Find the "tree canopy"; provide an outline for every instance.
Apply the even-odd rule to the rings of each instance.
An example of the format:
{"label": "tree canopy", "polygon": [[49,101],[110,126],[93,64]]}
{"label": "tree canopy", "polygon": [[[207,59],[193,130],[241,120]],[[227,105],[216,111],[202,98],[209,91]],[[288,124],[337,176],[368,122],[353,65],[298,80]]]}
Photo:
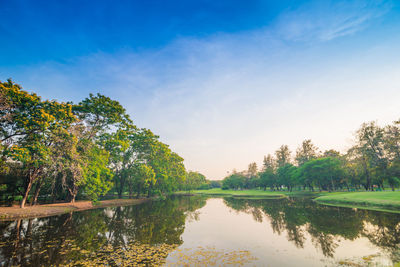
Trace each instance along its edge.
{"label": "tree canopy", "polygon": [[194,173],[201,177],[194,184],[198,186],[206,181],[204,176],[196,172],[186,172],[183,158],[174,152],[155,135],[151,130],[138,128],[133,122],[123,106],[119,102],[101,94],[91,94],[78,104],[44,100],[39,96],[24,90],[19,85],[9,80],[0,84],[0,189],[2,197],[12,201],[19,198],[22,209],[28,202],[34,206],[40,197],[49,197],[53,200],[65,200],[74,202],[77,197],[86,198],[96,201],[102,196],[115,193],[120,197],[126,194],[130,197],[151,196],[155,194],[164,194],[188,188],[187,179],[191,180]]}
{"label": "tree canopy", "polygon": [[317,189],[332,191],[345,189],[350,190],[357,190],[362,188],[366,190],[383,190],[388,186],[393,190],[400,185],[400,121],[396,121],[391,124],[381,128],[374,122],[365,123],[357,130],[354,145],[344,154],[332,149],[320,152],[310,139],[304,140],[297,150],[293,159],[288,145],[281,145],[275,152],[275,157],[269,154],[264,157],[262,171],[254,173],[255,163],[251,163],[247,171],[233,173],[223,179],[223,189],[241,189],[256,188],[276,190],[286,190],[290,191],[296,188],[313,190]]}

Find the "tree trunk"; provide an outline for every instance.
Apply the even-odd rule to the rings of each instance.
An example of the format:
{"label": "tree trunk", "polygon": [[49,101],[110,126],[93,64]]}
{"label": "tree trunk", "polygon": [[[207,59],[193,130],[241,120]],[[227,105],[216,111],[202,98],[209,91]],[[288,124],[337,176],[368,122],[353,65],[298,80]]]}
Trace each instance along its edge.
{"label": "tree trunk", "polygon": [[30,191],[34,182],[37,178],[39,175],[41,169],[39,168],[38,168],[30,171],[26,180],[26,185],[25,190],[22,201],[21,200],[20,206],[21,208],[25,208],[25,205],[27,201],[29,194]]}
{"label": "tree trunk", "polygon": [[121,199],[122,197],[123,191],[125,184],[125,182],[123,178],[121,178],[120,185],[118,189],[118,198]]}
{"label": "tree trunk", "polygon": [[368,170],[368,168],[365,162],[366,161],[363,161],[363,165],[366,177],[367,183],[367,191],[369,190],[373,191],[373,186],[371,182],[371,179],[370,174]]}
{"label": "tree trunk", "polygon": [[68,190],[70,194],[70,203],[75,203],[75,199],[78,192],[78,189],[75,185],[74,188],[70,189],[69,187]]}
{"label": "tree trunk", "polygon": [[335,191],[335,188],[334,183],[332,178],[331,177],[332,190],[333,191]]}
{"label": "tree trunk", "polygon": [[35,188],[34,197],[33,197],[31,205],[33,206],[37,204],[37,201],[39,193],[43,183],[43,179],[40,179],[37,183]]}
{"label": "tree trunk", "polygon": [[24,193],[23,198],[20,204],[20,208],[25,208],[25,205],[27,201],[28,196],[32,186],[32,180],[30,176],[29,179],[29,180]]}
{"label": "tree trunk", "polygon": [[129,199],[132,199],[133,195],[133,190],[131,185],[129,185]]}
{"label": "tree trunk", "polygon": [[136,198],[139,198],[141,191],[141,187],[140,182],[137,188],[137,193]]}

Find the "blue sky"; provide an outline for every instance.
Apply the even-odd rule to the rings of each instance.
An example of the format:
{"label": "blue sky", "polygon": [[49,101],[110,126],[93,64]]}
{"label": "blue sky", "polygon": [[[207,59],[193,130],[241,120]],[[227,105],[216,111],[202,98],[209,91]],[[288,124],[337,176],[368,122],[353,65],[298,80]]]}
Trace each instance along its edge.
{"label": "blue sky", "polygon": [[263,155],[274,152],[281,144],[288,144],[293,152],[302,140],[310,138],[322,150],[331,148],[344,151],[351,145],[354,132],[362,122],[376,120],[382,125],[400,118],[399,100],[400,95],[400,4],[396,1],[87,1],[12,1],[0,0],[0,81],[10,77],[24,87],[50,99],[79,101],[92,92],[101,92],[121,102],[139,127],[150,128],[184,158],[187,168],[200,171],[212,179],[220,179],[234,168],[241,170],[254,161],[261,164]]}

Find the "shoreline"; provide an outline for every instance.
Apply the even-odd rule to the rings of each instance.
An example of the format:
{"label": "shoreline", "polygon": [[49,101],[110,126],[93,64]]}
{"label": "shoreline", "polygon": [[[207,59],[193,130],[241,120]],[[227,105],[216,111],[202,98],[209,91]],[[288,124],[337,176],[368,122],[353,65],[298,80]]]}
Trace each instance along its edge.
{"label": "shoreline", "polygon": [[278,199],[287,197],[287,194],[279,191],[274,191],[252,190],[223,190],[219,188],[214,189],[200,190],[193,190],[189,192],[183,191],[173,193],[176,195],[200,195],[209,196],[224,197],[247,198],[273,199]]}
{"label": "shoreline", "polygon": [[353,208],[364,209],[378,211],[382,211],[396,213],[400,213],[400,192],[396,191],[389,191],[385,192],[355,192],[349,193],[335,194],[318,197],[313,200],[319,204],[331,206]]}
{"label": "shoreline", "polygon": [[19,206],[5,207],[0,207],[0,221],[23,219],[54,216],[76,211],[81,211],[100,208],[113,207],[118,206],[137,205],[151,200],[151,198],[141,198],[139,199],[116,199],[99,201],[96,205],[93,205],[91,201],[77,201],[74,203],[66,202],[68,203],[63,203],[47,204],[32,206],[26,206],[23,210]]}

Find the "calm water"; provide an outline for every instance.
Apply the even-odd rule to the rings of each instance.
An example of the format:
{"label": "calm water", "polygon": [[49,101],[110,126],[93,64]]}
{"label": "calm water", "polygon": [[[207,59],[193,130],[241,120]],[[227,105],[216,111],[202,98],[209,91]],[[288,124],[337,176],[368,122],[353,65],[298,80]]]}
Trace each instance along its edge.
{"label": "calm water", "polygon": [[[400,260],[400,214],[330,207],[319,205],[306,198],[297,198],[273,200],[197,197],[171,197],[164,201],[154,201],[135,206],[99,209],[36,219],[0,222],[0,266],[22,265],[26,266],[75,265],[90,258],[106,258],[108,265],[121,265],[115,258],[115,250],[125,254],[133,249],[143,251],[144,257],[149,257],[149,246],[132,248],[132,244],[148,244],[155,247],[168,246],[158,255],[166,265],[203,265],[213,263],[217,265],[227,264],[253,266],[337,266],[344,263],[353,264],[352,266],[391,266]],[[144,264],[152,265],[150,261],[143,260]]]}

